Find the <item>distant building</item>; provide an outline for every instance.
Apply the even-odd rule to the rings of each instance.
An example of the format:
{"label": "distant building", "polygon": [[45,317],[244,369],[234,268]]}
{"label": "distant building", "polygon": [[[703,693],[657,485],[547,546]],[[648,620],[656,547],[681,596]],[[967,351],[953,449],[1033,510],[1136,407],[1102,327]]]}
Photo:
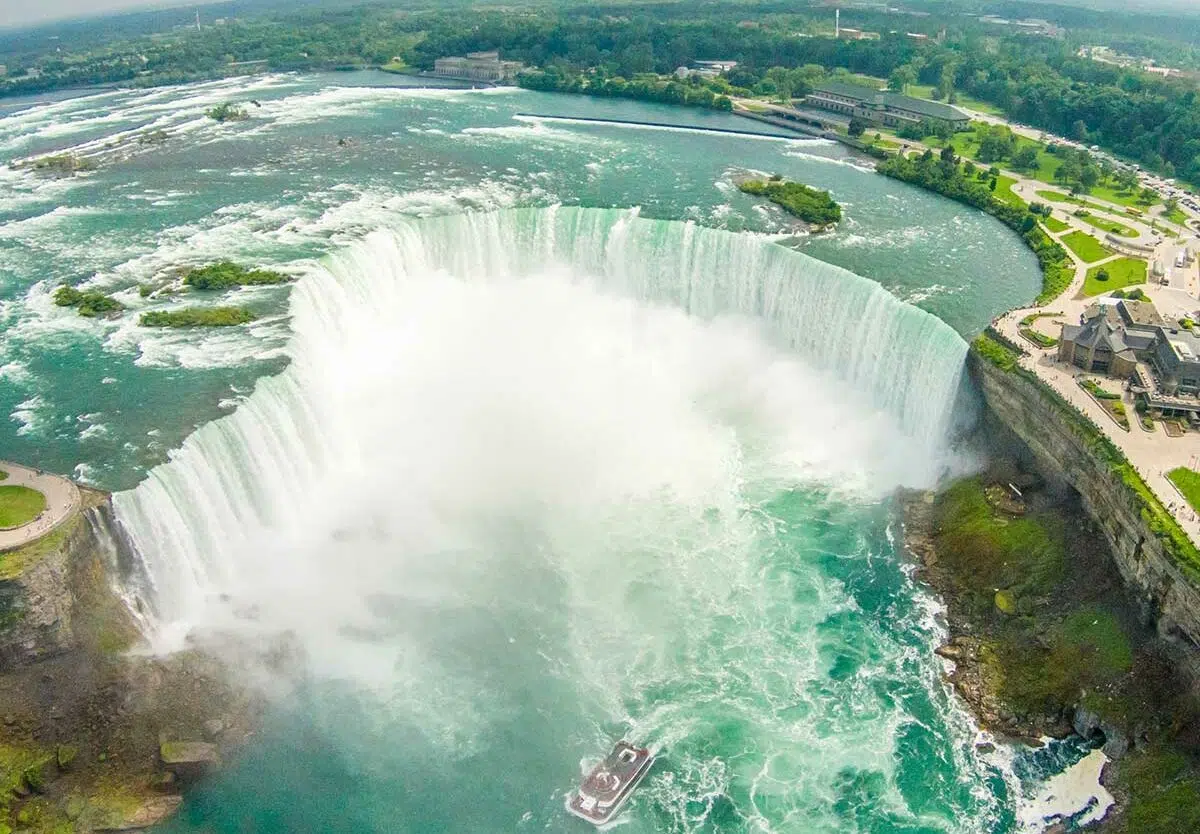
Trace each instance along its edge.
{"label": "distant building", "polygon": [[839,27],[837,32],[836,37],[842,40],[879,40],[881,35],[877,32],[864,31],[859,29],[847,27]]}
{"label": "distant building", "polygon": [[924,42],[929,40],[929,38],[926,34],[918,33],[906,32],[906,37],[910,40],[918,42]]}
{"label": "distant building", "polygon": [[492,82],[511,81],[523,68],[523,64],[519,62],[500,60],[498,51],[468,53],[465,57],[458,56],[438,58],[435,62],[434,75],[479,81]]}
{"label": "distant building", "polygon": [[827,82],[816,87],[805,99],[806,105],[859,118],[871,123],[898,128],[927,121],[937,124],[946,124],[956,131],[968,128],[970,118],[964,112],[952,106],[847,83]]}

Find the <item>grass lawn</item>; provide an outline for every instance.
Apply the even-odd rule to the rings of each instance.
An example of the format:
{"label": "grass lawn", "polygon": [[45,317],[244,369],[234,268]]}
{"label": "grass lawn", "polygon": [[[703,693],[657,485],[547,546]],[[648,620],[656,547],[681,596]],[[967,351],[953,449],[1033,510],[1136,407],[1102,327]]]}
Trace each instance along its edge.
{"label": "grass lawn", "polygon": [[1169,222],[1179,225],[1185,225],[1187,218],[1187,216],[1181,209],[1177,208],[1172,211],[1167,213],[1164,213],[1163,218]]}
{"label": "grass lawn", "polygon": [[997,198],[1018,208],[1023,209],[1027,208],[1027,203],[1012,191],[1012,186],[1016,184],[1016,180],[1010,177],[1001,174],[997,179],[997,185],[994,194]]}
{"label": "grass lawn", "polygon": [[1043,217],[1042,221],[1045,227],[1052,233],[1059,233],[1067,230],[1071,227],[1066,223],[1053,217]]}
{"label": "grass lawn", "polygon": [[1078,219],[1087,224],[1106,232],[1122,237],[1137,238],[1137,232],[1124,225],[1106,218],[1092,215],[1086,216],[1080,216],[1076,215]]}
{"label": "grass lawn", "polygon": [[[1123,257],[1089,270],[1085,280],[1083,291],[1085,296],[1091,296],[1137,284],[1145,283],[1147,275],[1148,266],[1145,260]],[[1098,277],[1101,271],[1108,272],[1108,280],[1102,280]]]}
{"label": "grass lawn", "polygon": [[0,528],[9,528],[22,525],[36,518],[46,508],[46,501],[43,494],[35,490],[21,486],[0,486]]}
{"label": "grass lawn", "polygon": [[1081,231],[1076,231],[1064,236],[1061,240],[1067,246],[1082,260],[1087,263],[1093,263],[1108,257],[1113,253],[1103,247],[1097,239]]}
{"label": "grass lawn", "polygon": [[1182,493],[1192,508],[1200,511],[1200,473],[1184,467],[1179,467],[1168,472],[1167,476]]}
{"label": "grass lawn", "polygon": [[1146,207],[1156,204],[1159,200],[1143,201],[1140,196],[1140,188],[1129,192],[1121,191],[1109,184],[1101,184],[1091,189],[1090,194],[1096,198],[1127,207]]}

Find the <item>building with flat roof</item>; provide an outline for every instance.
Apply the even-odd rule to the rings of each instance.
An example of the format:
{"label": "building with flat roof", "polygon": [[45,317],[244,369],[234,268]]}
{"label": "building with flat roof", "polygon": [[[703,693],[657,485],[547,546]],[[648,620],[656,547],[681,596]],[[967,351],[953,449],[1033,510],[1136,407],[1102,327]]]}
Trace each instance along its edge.
{"label": "building with flat roof", "polygon": [[826,82],[817,86],[805,99],[806,105],[859,118],[871,123],[896,128],[918,124],[924,121],[948,125],[955,130],[963,130],[969,126],[970,118],[962,111],[950,105],[934,102],[854,84],[838,82]]}
{"label": "building with flat roof", "polygon": [[487,82],[512,81],[523,68],[523,64],[519,62],[501,60],[497,51],[469,53],[465,56],[450,56],[436,59],[433,74],[439,76]]}

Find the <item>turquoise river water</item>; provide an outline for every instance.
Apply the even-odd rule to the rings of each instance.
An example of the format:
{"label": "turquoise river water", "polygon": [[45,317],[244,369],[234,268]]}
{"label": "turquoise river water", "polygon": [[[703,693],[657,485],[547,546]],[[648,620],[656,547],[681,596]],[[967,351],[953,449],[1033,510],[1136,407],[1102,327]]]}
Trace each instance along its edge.
{"label": "turquoise river water", "polygon": [[[1030,832],[1044,828],[1044,782],[1084,754],[1072,744],[979,752],[980,734],[941,682],[939,605],[912,579],[887,497],[896,486],[927,486],[974,463],[951,439],[973,411],[962,373],[965,339],[997,313],[1036,294],[1037,263],[1012,234],[991,219],[881,177],[835,143],[794,137],[721,135],[692,128],[763,129],[733,116],[511,90],[428,90],[390,75],[363,73],[247,78],[149,91],[112,91],[0,108],[0,155],[13,160],[64,149],[97,161],[96,171],[64,180],[16,167],[0,169],[0,458],[31,462],[109,489],[139,562],[120,590],[139,609],[157,651],[218,634],[254,651],[286,636],[299,661],[287,676],[241,660],[274,704],[266,726],[237,762],[190,798],[168,832],[412,832],[587,831],[562,806],[584,769],[621,736],[655,747],[659,761],[619,821],[631,832]],[[252,325],[204,332],[139,328],[136,312],[184,305],[169,290],[142,298],[139,285],[169,289],[187,267],[225,258],[285,270],[294,284],[193,297],[185,303],[246,305],[261,316]],[[782,174],[834,192],[847,216],[834,234],[799,237],[780,213],[735,190],[744,171]],[[111,292],[131,310],[118,319],[82,319],[50,298],[62,281]],[[227,99],[247,105],[249,120],[220,126],[203,110]],[[582,123],[577,116],[669,123],[687,130]]]}

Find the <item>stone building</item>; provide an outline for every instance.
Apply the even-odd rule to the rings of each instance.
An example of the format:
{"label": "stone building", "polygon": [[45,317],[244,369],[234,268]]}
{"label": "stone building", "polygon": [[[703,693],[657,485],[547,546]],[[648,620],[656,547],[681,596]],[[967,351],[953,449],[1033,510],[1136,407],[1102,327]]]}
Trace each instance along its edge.
{"label": "stone building", "polygon": [[523,68],[522,62],[500,60],[498,51],[468,53],[465,57],[457,56],[438,58],[435,62],[434,75],[446,77],[459,78],[476,81],[491,82],[512,81]]}
{"label": "stone building", "polygon": [[954,130],[965,130],[969,125],[970,119],[964,112],[950,105],[920,99],[849,83],[827,82],[816,87],[804,100],[805,105],[860,118],[873,124],[896,128],[928,122],[938,125],[948,125]]}

